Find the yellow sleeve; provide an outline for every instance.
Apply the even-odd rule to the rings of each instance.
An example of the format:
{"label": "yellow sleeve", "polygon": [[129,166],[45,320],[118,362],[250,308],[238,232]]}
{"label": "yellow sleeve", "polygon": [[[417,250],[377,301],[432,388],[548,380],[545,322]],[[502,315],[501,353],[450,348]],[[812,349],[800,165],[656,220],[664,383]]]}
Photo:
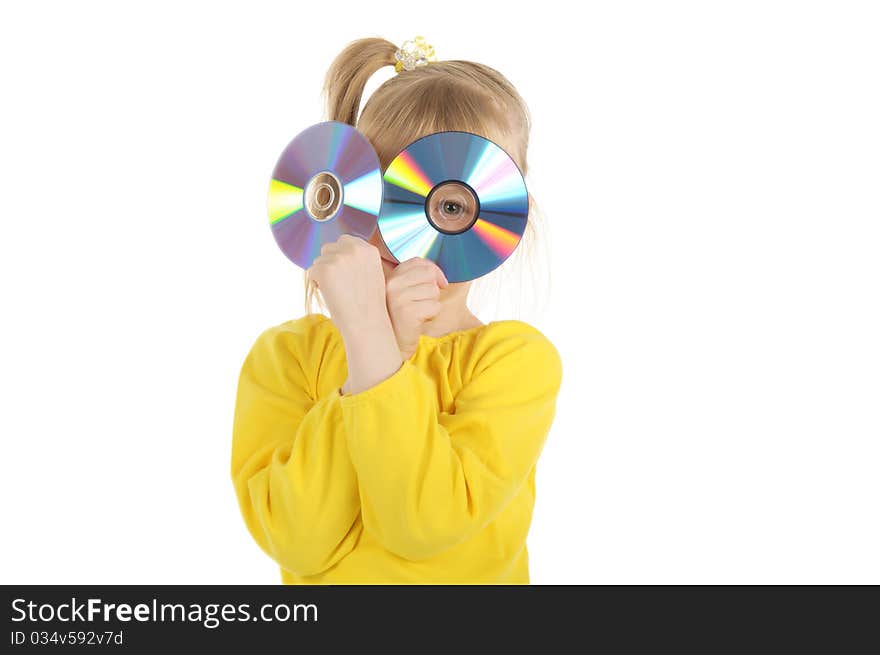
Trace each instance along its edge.
{"label": "yellow sleeve", "polygon": [[340,396],[349,451],[359,482],[363,525],[390,551],[409,560],[425,560],[471,537],[487,525],[514,498],[536,463],[552,423],[562,371],[560,356],[552,343],[537,330],[507,337],[486,348],[469,367],[470,376],[455,399],[454,413],[439,412],[436,385],[429,376],[407,359],[395,373],[370,388],[355,394]]}
{"label": "yellow sleeve", "polygon": [[356,475],[347,451],[338,392],[318,399],[314,375],[329,343],[329,335],[309,316],[267,330],[259,336],[245,360],[240,373],[233,424],[231,474],[240,510],[248,530],[261,548],[282,567],[299,575],[312,575],[327,569],[351,551],[363,526],[357,518],[360,510]]}

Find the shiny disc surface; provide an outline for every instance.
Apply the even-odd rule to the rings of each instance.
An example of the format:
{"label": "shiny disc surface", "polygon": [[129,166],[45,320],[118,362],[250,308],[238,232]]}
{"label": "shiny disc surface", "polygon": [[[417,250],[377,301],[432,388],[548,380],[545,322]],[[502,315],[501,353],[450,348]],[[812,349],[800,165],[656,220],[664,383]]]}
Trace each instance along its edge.
{"label": "shiny disc surface", "polygon": [[[493,270],[513,253],[525,230],[528,214],[528,195],[523,175],[514,161],[500,146],[480,136],[465,132],[447,131],[428,135],[414,142],[396,156],[383,174],[384,192],[378,220],[379,231],[390,252],[401,262],[413,257],[423,257],[436,262],[451,283],[472,280]],[[454,200],[473,194],[477,199],[468,210],[474,214],[468,221],[465,217],[457,227],[454,218],[438,224],[436,199],[447,190],[449,204],[439,203],[442,207],[457,211]]]}
{"label": "shiny disc surface", "polygon": [[310,126],[297,135],[283,151],[273,171],[268,194],[268,215],[272,232],[277,244],[287,258],[304,269],[310,266],[324,243],[336,241],[342,234],[352,234],[368,240],[375,228],[382,201],[383,184],[378,157],[368,140],[352,126],[338,121],[327,121]]}

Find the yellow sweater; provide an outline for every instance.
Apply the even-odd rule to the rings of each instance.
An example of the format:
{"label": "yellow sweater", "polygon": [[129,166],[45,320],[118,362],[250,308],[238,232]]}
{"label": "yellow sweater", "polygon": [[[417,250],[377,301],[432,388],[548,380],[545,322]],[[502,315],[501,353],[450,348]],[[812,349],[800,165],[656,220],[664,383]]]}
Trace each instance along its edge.
{"label": "yellow sweater", "polygon": [[421,335],[417,350],[392,376],[357,394],[340,394],[347,375],[344,343],[333,321],[321,314],[312,314],[266,329],[256,340],[241,369],[233,425],[231,474],[244,524],[259,546],[279,565],[284,584],[525,584],[529,583],[527,540],[535,496],[535,466],[552,423],[563,370],[557,349],[539,330],[521,321],[503,320],[437,337]]}

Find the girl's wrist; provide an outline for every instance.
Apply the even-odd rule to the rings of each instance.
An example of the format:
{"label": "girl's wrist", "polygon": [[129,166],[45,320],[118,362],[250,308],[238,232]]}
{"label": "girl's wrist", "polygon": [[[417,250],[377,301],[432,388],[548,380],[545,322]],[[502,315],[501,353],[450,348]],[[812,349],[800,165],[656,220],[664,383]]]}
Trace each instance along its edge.
{"label": "girl's wrist", "polygon": [[361,339],[364,335],[379,334],[387,329],[392,329],[391,320],[385,305],[366,303],[356,309],[356,314],[350,318],[337,323],[337,327],[344,340],[352,342]]}
{"label": "girl's wrist", "polygon": [[373,386],[394,374],[401,366],[404,360],[401,355],[394,333],[389,320],[386,325],[372,325],[364,326],[360,329],[343,334],[348,370],[348,377],[343,388],[343,393],[354,394]]}

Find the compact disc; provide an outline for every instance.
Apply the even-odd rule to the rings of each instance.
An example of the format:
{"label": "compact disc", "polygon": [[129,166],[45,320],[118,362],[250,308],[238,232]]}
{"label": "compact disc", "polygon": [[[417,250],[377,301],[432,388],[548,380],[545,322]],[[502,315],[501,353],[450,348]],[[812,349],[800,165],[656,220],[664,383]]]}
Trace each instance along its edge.
{"label": "compact disc", "polygon": [[335,241],[343,234],[352,234],[368,240],[375,230],[383,194],[383,184],[379,160],[370,142],[352,126],[338,121],[326,121],[310,126],[294,137],[281,154],[271,177],[268,199],[269,221],[273,235],[282,252],[293,262],[306,270],[319,254],[323,244]]}
{"label": "compact disc", "polygon": [[525,230],[528,214],[528,195],[523,175],[514,161],[500,146],[482,136],[460,131],[443,131],[415,140],[394,158],[383,174],[384,193],[378,220],[378,229],[389,251],[400,263],[412,257],[424,257],[435,262],[450,282],[472,280],[493,270],[512,254]]}

